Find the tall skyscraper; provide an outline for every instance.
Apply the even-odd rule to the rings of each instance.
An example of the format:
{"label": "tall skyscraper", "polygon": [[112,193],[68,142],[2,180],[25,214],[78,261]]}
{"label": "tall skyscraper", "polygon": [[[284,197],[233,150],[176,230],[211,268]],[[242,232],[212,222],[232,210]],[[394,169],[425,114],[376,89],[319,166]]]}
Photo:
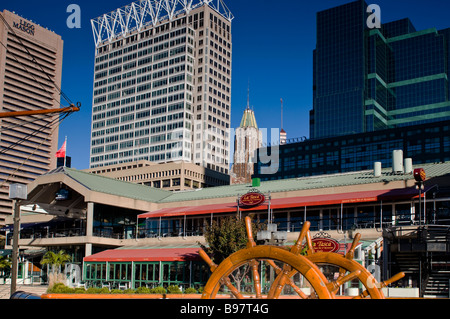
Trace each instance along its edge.
{"label": "tall skyscraper", "polygon": [[240,184],[251,183],[253,172],[254,174],[254,162],[257,149],[262,146],[262,133],[259,129],[256,120],[254,111],[248,105],[244,113],[239,127],[235,131],[234,156],[233,165],[231,169],[231,184]]}
{"label": "tall skyscraper", "polygon": [[222,1],[206,1],[202,0],[184,1],[145,0],[132,3],[91,21],[96,44],[90,168],[143,160],[161,163],[175,161],[189,161],[223,173],[229,173],[229,140],[231,93],[231,72],[232,50],[231,23],[233,15]]}
{"label": "tall skyscraper", "polygon": [[[60,108],[60,91],[62,66],[63,42],[60,36],[37,24],[11,12],[4,10],[0,15],[0,112],[28,111]],[[33,180],[37,177],[56,167],[56,159],[55,154],[57,150],[59,116],[55,115],[41,115],[16,118],[4,118],[0,120],[0,225],[4,222],[3,215],[12,213],[12,202],[9,198],[9,184],[14,183],[26,184]]]}
{"label": "tall skyscraper", "polygon": [[417,31],[409,19],[405,19],[383,24],[378,29],[370,22],[372,13],[364,0],[359,0],[317,13],[317,43],[314,51],[313,108],[310,114],[310,137],[316,139],[421,124],[450,119],[449,85],[448,81],[450,56],[450,29],[440,30],[433,28]]}

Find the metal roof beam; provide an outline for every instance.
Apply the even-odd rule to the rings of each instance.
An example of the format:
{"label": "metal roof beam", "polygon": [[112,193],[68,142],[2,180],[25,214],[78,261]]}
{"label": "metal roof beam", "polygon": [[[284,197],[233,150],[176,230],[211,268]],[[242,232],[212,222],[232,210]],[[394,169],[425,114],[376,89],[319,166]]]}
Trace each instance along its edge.
{"label": "metal roof beam", "polygon": [[167,20],[172,21],[178,14],[185,13],[189,14],[194,9],[203,5],[208,5],[231,22],[234,17],[228,8],[222,0],[139,0],[128,5],[110,12],[91,20],[91,24],[93,32],[95,46],[97,47],[102,43],[108,40],[110,42],[120,36],[125,36],[135,30],[139,31],[144,27],[150,24],[154,26],[159,22]]}

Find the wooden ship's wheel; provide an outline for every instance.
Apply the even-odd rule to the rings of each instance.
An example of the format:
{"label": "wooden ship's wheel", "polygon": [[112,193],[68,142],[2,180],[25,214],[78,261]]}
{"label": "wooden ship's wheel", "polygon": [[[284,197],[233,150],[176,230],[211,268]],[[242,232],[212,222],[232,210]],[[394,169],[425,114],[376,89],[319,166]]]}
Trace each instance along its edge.
{"label": "wooden ship's wheel", "polygon": [[[202,249],[200,255],[210,267],[212,274],[203,290],[202,299],[215,299],[218,292],[224,293],[225,292],[232,294],[235,299],[256,298],[260,299],[266,297],[263,290],[261,282],[261,268],[265,266],[271,266],[277,269],[289,268],[300,274],[309,284],[312,288],[311,297],[323,299],[331,299],[335,297],[327,288],[327,281],[325,277],[316,265],[303,256],[296,255],[285,249],[274,246],[257,246],[253,238],[251,224],[251,220],[248,216],[245,221],[248,238],[247,248],[239,251],[233,254],[217,266]],[[247,277],[252,286],[250,291],[242,291],[236,281],[231,279],[237,276]]]}
{"label": "wooden ship's wheel", "polygon": [[[369,297],[375,299],[385,299],[381,288],[403,277],[402,272],[386,282],[378,283],[370,272],[353,259],[354,251],[358,244],[360,235],[355,236],[352,246],[348,253],[344,256],[334,253],[315,252],[312,243],[309,229],[310,223],[306,222],[295,245],[288,249],[270,245],[257,246],[253,238],[250,217],[245,218],[248,239],[247,248],[233,254],[217,266],[202,249],[199,253],[210,267],[212,274],[205,287],[201,299],[215,299],[218,293],[228,293],[237,299],[253,298],[262,299],[277,299],[281,297],[283,291],[286,287],[295,292],[294,296],[301,299],[334,299],[336,293],[342,285],[352,280],[359,280],[366,289],[354,299]],[[330,281],[320,269],[327,266],[337,267],[339,275]],[[262,270],[267,274],[272,274],[272,280],[268,280],[268,286],[262,285],[261,276]],[[306,257],[300,254],[306,248]],[[300,288],[297,283],[302,283],[305,288]],[[305,246],[302,241],[306,241]]]}
{"label": "wooden ship's wheel", "polygon": [[[388,280],[380,283],[376,281],[375,277],[364,267],[354,259],[354,252],[359,243],[361,236],[358,232],[354,238],[350,249],[345,255],[329,252],[315,252],[310,233],[310,223],[306,222],[303,227],[296,244],[289,251],[298,256],[305,248],[306,252],[306,257],[320,268],[330,267],[333,271],[330,272],[339,275],[329,278],[327,286],[331,293],[336,293],[344,283],[354,280],[360,282],[364,288],[362,293],[352,299],[362,299],[368,297],[375,299],[385,299],[382,289],[390,284],[404,277],[405,273],[400,273]],[[292,281],[288,280],[297,273],[293,269],[279,274],[274,285],[268,295],[268,299],[275,299],[279,297],[282,291],[283,286],[287,284],[292,285]],[[305,244],[302,243],[305,239]]]}

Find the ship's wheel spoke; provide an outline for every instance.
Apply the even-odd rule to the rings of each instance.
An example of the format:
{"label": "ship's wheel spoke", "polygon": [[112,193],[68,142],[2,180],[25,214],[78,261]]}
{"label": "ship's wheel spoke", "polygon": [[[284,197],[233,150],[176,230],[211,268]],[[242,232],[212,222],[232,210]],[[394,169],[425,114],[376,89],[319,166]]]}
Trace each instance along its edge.
{"label": "ship's wheel spoke", "polygon": [[[248,239],[246,248],[233,254],[223,261],[220,265],[216,265],[202,249],[200,255],[210,267],[212,274],[204,289],[202,299],[214,299],[220,293],[226,293],[237,299],[254,298],[265,298],[272,299],[283,298],[285,294],[292,294],[302,299],[334,299],[336,294],[345,287],[363,287],[363,292],[353,299],[359,299],[369,297],[373,299],[384,299],[382,288],[403,277],[403,272],[384,282],[378,283],[370,272],[353,258],[361,237],[360,234],[356,234],[349,250],[345,255],[315,251],[312,242],[309,222],[305,222],[294,246],[287,250],[280,247],[266,245],[258,246],[253,238],[251,223],[251,219],[246,217],[245,222]],[[309,289],[309,293],[304,289]]]}

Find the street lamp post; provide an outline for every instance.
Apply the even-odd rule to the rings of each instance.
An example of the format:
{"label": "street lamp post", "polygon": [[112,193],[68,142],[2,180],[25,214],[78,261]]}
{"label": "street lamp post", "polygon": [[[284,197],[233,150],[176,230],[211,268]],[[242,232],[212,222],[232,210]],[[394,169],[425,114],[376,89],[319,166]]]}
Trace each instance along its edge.
{"label": "street lamp post", "polygon": [[14,215],[13,219],[14,223],[13,234],[13,239],[12,262],[11,283],[11,287],[10,294],[12,295],[16,292],[16,288],[18,275],[19,241],[20,223],[20,200],[27,199],[27,186],[22,184],[11,184],[9,191],[9,198],[14,200]]}
{"label": "street lamp post", "polygon": [[16,283],[18,275],[17,276],[18,268],[18,251],[19,249],[18,244],[19,238],[20,218],[20,204],[18,200],[14,200],[14,214],[13,221],[14,219],[13,238],[12,261],[11,284],[11,295],[15,293],[16,291]]}
{"label": "street lamp post", "polygon": [[416,188],[418,188],[419,192],[419,224],[421,227],[422,223],[422,209],[421,205],[422,201],[421,196],[422,198],[422,190],[424,190],[424,183],[426,179],[426,174],[424,169],[420,168],[414,170],[414,177],[416,181]]}

